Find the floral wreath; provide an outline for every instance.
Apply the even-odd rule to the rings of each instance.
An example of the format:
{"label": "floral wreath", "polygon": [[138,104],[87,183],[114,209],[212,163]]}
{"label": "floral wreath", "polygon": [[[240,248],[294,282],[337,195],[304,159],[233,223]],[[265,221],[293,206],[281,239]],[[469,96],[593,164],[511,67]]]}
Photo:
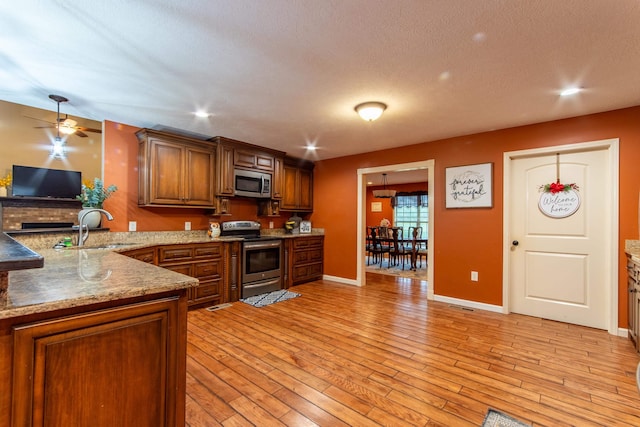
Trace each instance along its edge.
{"label": "floral wreath", "polygon": [[557,182],[546,184],[540,186],[540,191],[547,193],[555,194],[561,192],[567,192],[571,190],[578,191],[579,189],[578,185],[574,183],[568,184],[561,184],[559,179]]}

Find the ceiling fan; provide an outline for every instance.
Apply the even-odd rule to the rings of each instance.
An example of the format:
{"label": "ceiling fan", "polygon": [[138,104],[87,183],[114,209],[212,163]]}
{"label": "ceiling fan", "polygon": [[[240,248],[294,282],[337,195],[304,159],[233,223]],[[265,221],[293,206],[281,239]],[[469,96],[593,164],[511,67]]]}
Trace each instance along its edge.
{"label": "ceiling fan", "polygon": [[34,128],[54,128],[58,130],[58,132],[68,135],[74,134],[80,137],[85,137],[89,136],[85,132],[103,133],[101,129],[99,129],[77,126],[77,121],[70,118],[65,114],[64,118],[60,116],[60,104],[68,101],[68,99],[62,96],[52,94],[48,97],[56,102],[57,102],[57,118],[55,123],[45,120],[33,117],[30,118],[50,123],[50,126],[38,126]]}

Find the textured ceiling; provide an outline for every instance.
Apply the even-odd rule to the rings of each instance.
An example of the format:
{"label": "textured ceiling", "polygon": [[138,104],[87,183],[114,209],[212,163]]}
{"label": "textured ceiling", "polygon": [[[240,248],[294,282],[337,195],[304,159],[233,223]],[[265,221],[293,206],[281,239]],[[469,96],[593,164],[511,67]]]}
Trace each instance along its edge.
{"label": "textured ceiling", "polygon": [[[220,135],[281,150],[299,157],[306,156],[304,148],[310,142],[318,147],[311,159],[323,159],[632,106],[640,104],[640,0],[476,0],[252,0],[159,0],[69,1],[20,0],[0,2],[0,99],[55,111],[56,105],[47,95],[60,94],[70,99],[61,112],[97,120],[111,120],[136,126],[175,129],[207,137]],[[386,112],[377,122],[363,122],[352,109],[357,103],[374,100],[389,104]],[[571,99],[560,98],[557,91],[570,84],[582,86],[585,90]],[[205,108],[212,116],[199,120],[190,113]]]}

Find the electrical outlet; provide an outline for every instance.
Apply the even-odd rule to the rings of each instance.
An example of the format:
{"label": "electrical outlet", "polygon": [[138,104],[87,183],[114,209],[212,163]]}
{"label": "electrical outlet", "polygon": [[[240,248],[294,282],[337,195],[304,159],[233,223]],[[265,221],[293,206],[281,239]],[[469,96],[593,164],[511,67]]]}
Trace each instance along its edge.
{"label": "electrical outlet", "polygon": [[274,223],[273,221],[269,221],[269,228],[272,229],[274,228]]}
{"label": "electrical outlet", "polygon": [[185,231],[190,231],[191,229],[191,223],[190,221],[186,221],[185,224]]}
{"label": "electrical outlet", "polygon": [[477,283],[478,279],[478,272],[476,271],[471,271],[471,281],[476,281]]}
{"label": "electrical outlet", "polygon": [[138,230],[137,229],[137,222],[135,221],[129,221],[129,230],[130,232]]}

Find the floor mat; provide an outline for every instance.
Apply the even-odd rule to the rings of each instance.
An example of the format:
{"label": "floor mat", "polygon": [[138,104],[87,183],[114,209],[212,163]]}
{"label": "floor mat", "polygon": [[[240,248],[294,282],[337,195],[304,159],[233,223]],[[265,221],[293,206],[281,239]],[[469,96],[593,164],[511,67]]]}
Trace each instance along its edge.
{"label": "floor mat", "polygon": [[300,294],[293,292],[285,290],[279,290],[268,293],[250,297],[239,300],[245,303],[251,305],[255,307],[263,307],[275,303],[298,297]]}

